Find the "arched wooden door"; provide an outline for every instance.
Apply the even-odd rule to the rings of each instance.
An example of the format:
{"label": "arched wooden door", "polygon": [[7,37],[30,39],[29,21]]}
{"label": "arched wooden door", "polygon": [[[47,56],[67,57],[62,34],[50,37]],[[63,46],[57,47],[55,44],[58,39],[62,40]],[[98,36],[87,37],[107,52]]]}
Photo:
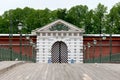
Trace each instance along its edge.
{"label": "arched wooden door", "polygon": [[53,63],[68,63],[68,57],[67,46],[64,42],[60,41],[58,41],[54,43],[51,50],[52,62]]}

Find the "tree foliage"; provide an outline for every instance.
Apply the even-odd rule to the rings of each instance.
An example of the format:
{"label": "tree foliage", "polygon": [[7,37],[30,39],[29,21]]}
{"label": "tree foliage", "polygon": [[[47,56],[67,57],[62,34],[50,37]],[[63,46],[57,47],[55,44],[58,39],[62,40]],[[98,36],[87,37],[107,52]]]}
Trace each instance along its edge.
{"label": "tree foliage", "polygon": [[[21,22],[23,25],[22,33],[30,33],[32,29],[33,30],[37,28],[39,28],[45,25],[58,19],[62,19],[79,27],[79,28],[83,28],[85,29],[85,33],[89,34],[93,34],[106,33],[110,33],[110,31],[115,34],[119,34],[120,32],[120,3],[115,4],[112,8],[108,14],[107,9],[107,7],[99,3],[97,7],[94,9],[89,10],[89,8],[85,5],[80,5],[74,6],[68,10],[66,9],[59,9],[61,8],[54,10],[50,10],[47,8],[43,10],[37,9],[39,10],[36,10],[32,8],[26,7],[22,9],[20,8],[12,9],[8,11],[5,11],[3,15],[0,16],[0,33],[9,33],[10,31],[10,26],[12,26],[12,33],[17,33],[20,31],[17,28],[18,23]],[[104,32],[103,29],[106,29]]]}

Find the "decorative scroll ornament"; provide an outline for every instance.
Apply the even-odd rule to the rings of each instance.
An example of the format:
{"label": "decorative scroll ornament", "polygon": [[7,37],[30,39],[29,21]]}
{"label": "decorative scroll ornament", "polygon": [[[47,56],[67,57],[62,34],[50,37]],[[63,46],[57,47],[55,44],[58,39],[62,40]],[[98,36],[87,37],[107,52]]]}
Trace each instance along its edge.
{"label": "decorative scroll ornament", "polygon": [[50,31],[56,31],[54,30],[60,31],[64,30],[62,31],[68,31],[69,29],[69,27],[61,23],[54,25],[49,28]]}

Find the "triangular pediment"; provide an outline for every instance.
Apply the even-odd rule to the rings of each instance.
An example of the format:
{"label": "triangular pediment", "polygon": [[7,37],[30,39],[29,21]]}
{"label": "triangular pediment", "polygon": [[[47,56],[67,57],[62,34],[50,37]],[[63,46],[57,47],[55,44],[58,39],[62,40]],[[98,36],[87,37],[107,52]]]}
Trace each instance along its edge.
{"label": "triangular pediment", "polygon": [[75,32],[73,31],[78,32],[76,31],[80,32],[84,32],[84,30],[80,28],[78,28],[78,27],[67,22],[63,20],[59,19],[60,20],[57,20],[47,25],[42,27],[43,28],[38,28],[35,30],[33,31],[36,32],[47,32],[60,31],[66,31]]}

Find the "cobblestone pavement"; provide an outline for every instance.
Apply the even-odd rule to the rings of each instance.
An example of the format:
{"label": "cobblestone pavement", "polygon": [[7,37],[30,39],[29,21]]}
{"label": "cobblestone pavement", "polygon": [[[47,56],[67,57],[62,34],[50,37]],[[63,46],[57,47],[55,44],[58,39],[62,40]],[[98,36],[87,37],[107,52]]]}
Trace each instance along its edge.
{"label": "cobblestone pavement", "polygon": [[0,74],[0,80],[120,80],[120,64],[50,64],[34,63],[25,63],[25,64],[17,66],[7,71],[2,74]]}

